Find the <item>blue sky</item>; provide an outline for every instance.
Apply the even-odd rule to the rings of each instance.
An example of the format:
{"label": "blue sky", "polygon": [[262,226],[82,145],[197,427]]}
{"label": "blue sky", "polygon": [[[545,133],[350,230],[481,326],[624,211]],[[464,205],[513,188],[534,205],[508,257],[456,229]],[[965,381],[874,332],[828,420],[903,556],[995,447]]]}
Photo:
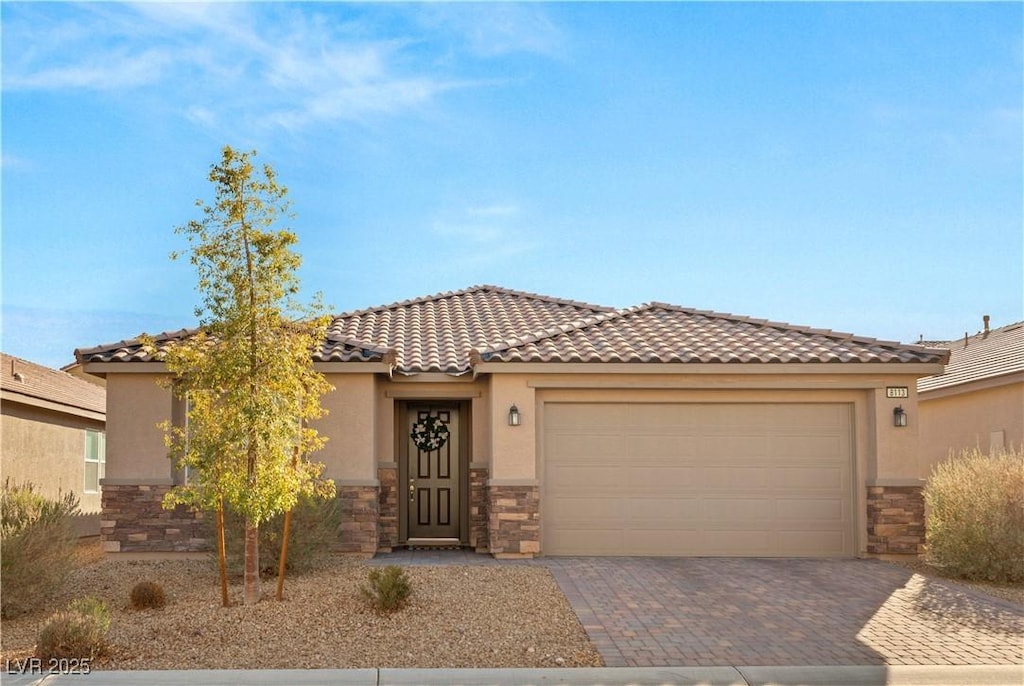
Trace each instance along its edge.
{"label": "blue sky", "polygon": [[194,324],[195,276],[186,260],[171,262],[167,254],[187,246],[172,230],[196,216],[195,199],[213,197],[206,175],[223,145],[258,150],[291,191],[305,288],[342,311],[483,283],[608,305],[627,306],[654,300],[905,341],[954,338],[978,330],[986,313],[996,326],[1022,319],[1024,190],[1022,5],[973,3],[337,4],[332,3],[97,4],[2,3],[2,350],[54,367],[73,361],[73,349]]}

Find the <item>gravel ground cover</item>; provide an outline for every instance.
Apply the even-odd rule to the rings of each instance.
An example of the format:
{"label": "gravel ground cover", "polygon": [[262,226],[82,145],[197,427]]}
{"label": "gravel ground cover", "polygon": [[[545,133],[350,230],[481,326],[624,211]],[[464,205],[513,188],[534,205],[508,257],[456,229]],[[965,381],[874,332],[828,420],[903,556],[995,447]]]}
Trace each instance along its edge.
{"label": "gravel ground cover", "polygon": [[[276,580],[264,580],[262,603],[243,606],[240,579],[229,587],[233,606],[221,609],[215,567],[207,560],[155,560],[135,561],[100,559],[77,569],[68,585],[68,591],[43,612],[3,622],[1,657],[14,660],[31,656],[37,633],[52,610],[66,605],[72,597],[95,596],[105,601],[111,610],[110,655],[93,666],[98,669],[199,669],[425,667],[578,667],[604,664],[548,570],[540,567],[407,567],[414,591],[406,607],[391,615],[377,615],[360,596],[359,589],[366,581],[368,569],[361,560],[338,558],[308,574],[287,579],[284,602],[274,600]],[[132,585],[145,579],[160,583],[168,594],[168,606],[159,610],[132,611],[128,601]]]}

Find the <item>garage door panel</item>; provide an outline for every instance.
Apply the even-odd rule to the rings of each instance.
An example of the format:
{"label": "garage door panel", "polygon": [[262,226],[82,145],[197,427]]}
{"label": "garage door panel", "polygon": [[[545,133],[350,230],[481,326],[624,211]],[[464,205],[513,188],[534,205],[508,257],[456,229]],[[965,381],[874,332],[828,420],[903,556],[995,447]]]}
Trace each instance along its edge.
{"label": "garage door panel", "polygon": [[782,467],[772,471],[770,475],[770,482],[773,487],[803,492],[817,490],[836,491],[848,487],[847,476],[849,472],[840,465],[832,467]]}
{"label": "garage door panel", "polygon": [[820,436],[809,434],[802,435],[788,435],[772,437],[772,454],[788,460],[797,461],[803,460],[813,463],[819,462],[823,459],[833,459],[838,460],[838,456],[842,454],[842,445],[839,437],[834,435]]}
{"label": "garage door panel", "polygon": [[699,453],[703,455],[712,454],[730,456],[745,461],[753,461],[765,459],[770,455],[770,446],[763,435],[723,435],[719,436],[702,436],[694,447],[699,449]]}
{"label": "garage door panel", "polygon": [[543,551],[548,554],[833,556],[854,554],[853,516],[852,415],[849,404],[625,404],[556,403],[545,405],[544,466],[542,493]]}
{"label": "garage door panel", "polygon": [[792,551],[793,556],[844,556],[851,545],[847,533],[839,531],[813,531],[802,530],[798,531],[782,531],[776,532],[776,545],[780,548]]}
{"label": "garage door panel", "polygon": [[674,492],[682,489],[691,488],[694,482],[696,469],[692,467],[630,465],[622,469],[618,485],[622,488],[628,489],[628,493],[639,493],[658,494],[666,492]]}
{"label": "garage door panel", "polygon": [[734,490],[740,489],[761,490],[771,487],[771,472],[764,467],[707,467],[700,470],[700,481],[689,484],[693,487],[700,487],[705,491],[712,491],[721,489]]}
{"label": "garage door panel", "polygon": [[843,521],[842,501],[830,498],[824,499],[801,498],[803,499],[779,499],[775,502],[776,508],[776,519],[781,520],[790,520],[805,521],[809,524],[820,522],[834,523]]}
{"label": "garage door panel", "polygon": [[698,449],[691,435],[675,433],[665,433],[660,435],[651,435],[643,434],[630,436],[628,442],[622,448],[624,454],[636,459],[649,458],[673,458],[691,456],[697,454]]}
{"label": "garage door panel", "polygon": [[618,458],[625,454],[629,448],[624,436],[617,434],[564,433],[552,435],[552,448],[556,454],[571,455],[585,455],[592,459],[599,458],[603,456]]}
{"label": "garage door panel", "polygon": [[622,468],[617,465],[589,465],[585,464],[570,464],[555,466],[550,470],[548,488],[554,491],[571,493],[576,492],[587,492],[599,489],[606,489],[613,494],[620,485]]}
{"label": "garage door panel", "polygon": [[772,515],[772,501],[767,499],[759,499],[741,495],[734,498],[709,498],[703,500],[702,512],[707,528],[714,530],[720,527],[731,528],[735,522],[746,522],[749,526],[759,529],[765,528],[767,521]]}

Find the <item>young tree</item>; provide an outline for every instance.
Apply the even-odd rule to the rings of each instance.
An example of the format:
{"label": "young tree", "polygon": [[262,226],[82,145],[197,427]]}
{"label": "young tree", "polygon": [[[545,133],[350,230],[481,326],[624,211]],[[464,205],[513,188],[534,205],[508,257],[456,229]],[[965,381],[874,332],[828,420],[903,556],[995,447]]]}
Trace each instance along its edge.
{"label": "young tree", "polygon": [[329,322],[317,297],[309,307],[298,304],[300,256],[291,249],[298,239],[292,231],[273,228],[280,217],[287,214],[286,188],[277,184],[274,169],[265,164],[258,174],[251,161],[256,151],[239,153],[225,146],[220,164],[212,166],[209,177],[216,190],[212,205],[199,200],[202,216],[175,230],[189,239],[192,264],[196,267],[202,303],[195,311],[200,320],[199,333],[167,348],[165,359],[177,395],[188,399],[187,427],[168,427],[167,440],[180,467],[187,468],[192,478],[166,495],[166,508],[180,503],[218,511],[223,600],[227,599],[223,554],[223,510],[225,504],[245,518],[244,599],[247,604],[260,600],[258,526],[274,515],[292,509],[301,493],[333,498],[334,483],[321,477],[323,466],[306,458],[326,442],[306,421],[324,415],[319,399],[331,387],[313,367],[311,352],[322,340]]}

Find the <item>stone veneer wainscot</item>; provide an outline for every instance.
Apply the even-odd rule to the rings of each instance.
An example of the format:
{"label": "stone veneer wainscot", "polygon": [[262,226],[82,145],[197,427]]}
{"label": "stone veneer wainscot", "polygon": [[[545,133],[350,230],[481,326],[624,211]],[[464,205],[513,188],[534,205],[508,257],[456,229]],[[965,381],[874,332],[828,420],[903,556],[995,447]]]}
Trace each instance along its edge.
{"label": "stone veneer wainscot", "polygon": [[103,549],[108,552],[201,552],[209,549],[209,542],[205,537],[203,514],[180,505],[170,510],[162,508],[163,497],[174,487],[170,484],[115,484],[103,483],[102,488],[101,540]]}
{"label": "stone veneer wainscot", "polygon": [[871,554],[911,554],[916,555],[924,551],[925,535],[925,507],[923,493],[923,485],[885,485],[878,484],[868,486],[867,495],[867,552]]}
{"label": "stone veneer wainscot", "polygon": [[488,486],[489,506],[489,551],[496,557],[531,557],[540,552],[539,501],[539,488],[535,485],[498,485],[492,484]]}

